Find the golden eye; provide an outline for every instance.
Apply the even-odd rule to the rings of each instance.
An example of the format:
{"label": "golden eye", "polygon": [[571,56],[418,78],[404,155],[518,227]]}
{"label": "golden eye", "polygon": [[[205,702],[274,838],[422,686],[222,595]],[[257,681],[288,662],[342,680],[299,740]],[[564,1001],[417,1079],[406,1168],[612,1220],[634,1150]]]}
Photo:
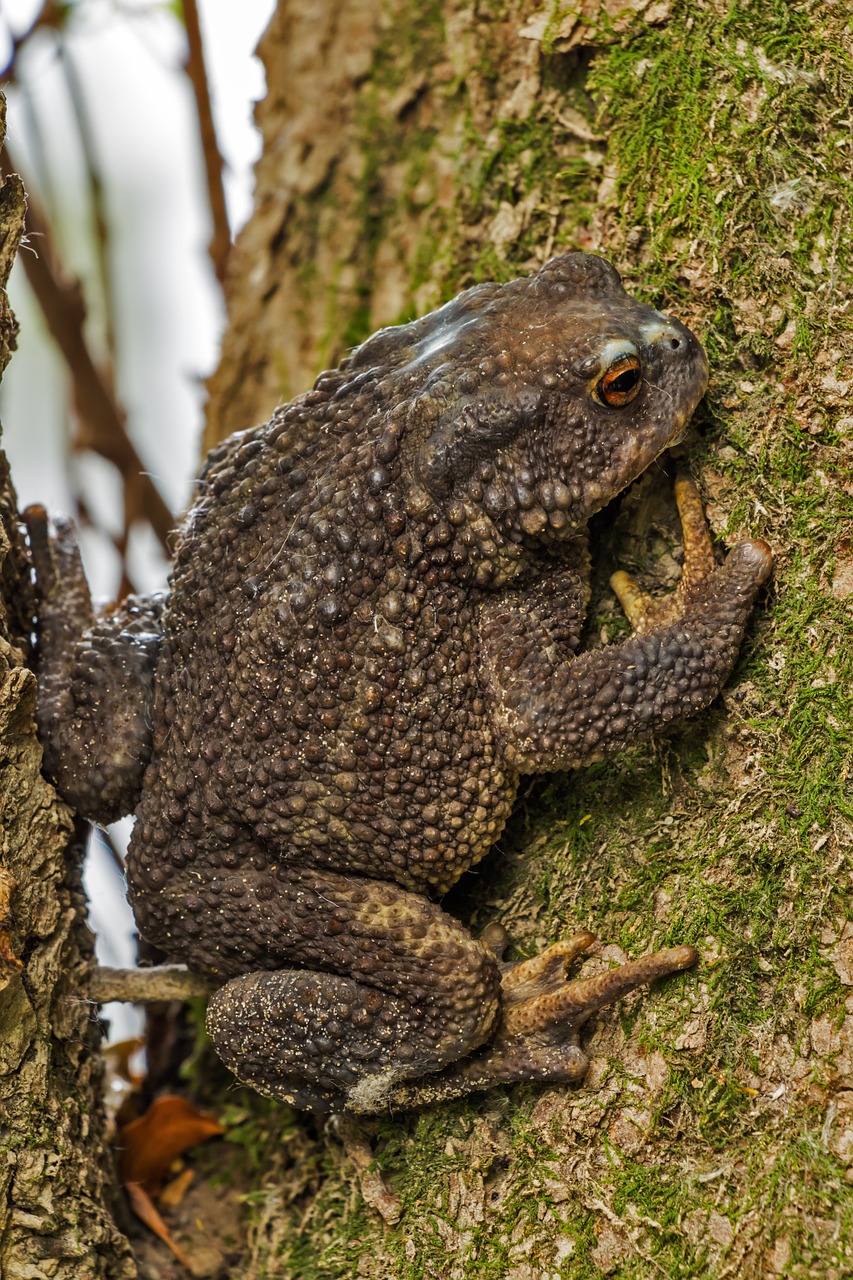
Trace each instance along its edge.
{"label": "golden eye", "polygon": [[634,355],[625,354],[615,358],[595,386],[594,395],[599,402],[611,407],[621,407],[632,401],[640,390],[642,383],[640,360]]}

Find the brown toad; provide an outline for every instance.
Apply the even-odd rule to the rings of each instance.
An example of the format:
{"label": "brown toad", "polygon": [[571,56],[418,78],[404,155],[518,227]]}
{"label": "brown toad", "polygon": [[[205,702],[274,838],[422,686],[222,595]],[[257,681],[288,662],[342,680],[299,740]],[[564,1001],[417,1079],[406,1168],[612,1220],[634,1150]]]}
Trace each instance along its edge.
{"label": "brown toad", "polygon": [[30,527],[41,593],[42,724],[48,767],[69,800],[94,821],[137,812],[127,872],[140,931],[171,957],[223,978],[207,1012],[213,1043],[241,1080],[302,1107],[371,1111],[446,1097],[511,1079],[576,1081],[586,1068],[577,1033],[592,1012],[634,986],[694,963],[692,947],[663,951],[591,979],[566,981],[566,963],[591,943],[585,933],[517,966],[505,966],[434,901],[487,852],[504,827],[522,773],[569,768],[605,756],[710,703],[732,667],[757,588],[770,573],[771,555],[763,542],[742,542],[717,567],[695,489],[684,479],[675,485],[686,545],[683,582],[668,600],[650,600],[623,574],[613,582],[636,632],[622,643],[576,656],[588,593],[587,521],[679,437],[707,384],[707,359],[685,326],[628,297],[614,268],[598,257],[568,253],[524,280],[476,286],[421,321],[380,331],[266,424],[236,435],[210,454],[179,540],[167,600],[136,600],[96,622],[67,525],[50,542],[37,514]]}

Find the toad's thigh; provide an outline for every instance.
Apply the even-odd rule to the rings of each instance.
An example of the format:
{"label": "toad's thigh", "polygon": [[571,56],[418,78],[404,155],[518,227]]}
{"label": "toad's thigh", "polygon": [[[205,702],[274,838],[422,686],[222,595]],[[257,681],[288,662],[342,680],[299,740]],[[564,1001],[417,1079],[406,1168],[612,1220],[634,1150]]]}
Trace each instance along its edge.
{"label": "toad's thigh", "polygon": [[201,881],[197,864],[174,871],[158,894],[149,895],[136,874],[135,908],[142,932],[171,956],[231,980],[211,999],[207,1021],[217,1050],[239,1078],[263,1092],[307,1106],[352,1105],[370,1111],[398,1081],[441,1069],[481,1045],[494,1030],[500,1003],[500,977],[495,956],[435,904],[396,885],[312,869],[257,869],[247,854],[244,865]]}
{"label": "toad's thigh", "polygon": [[174,870],[158,893],[151,893],[138,873],[131,876],[133,905],[142,935],[162,948],[170,958],[222,976],[294,966],[341,974],[400,998],[418,1007],[428,1003],[436,1017],[450,1018],[464,1039],[479,1037],[482,1027],[494,1020],[501,981],[493,954],[434,902],[390,883],[311,868],[285,867],[260,869],[252,866],[248,852],[243,866],[203,877],[198,864]]}

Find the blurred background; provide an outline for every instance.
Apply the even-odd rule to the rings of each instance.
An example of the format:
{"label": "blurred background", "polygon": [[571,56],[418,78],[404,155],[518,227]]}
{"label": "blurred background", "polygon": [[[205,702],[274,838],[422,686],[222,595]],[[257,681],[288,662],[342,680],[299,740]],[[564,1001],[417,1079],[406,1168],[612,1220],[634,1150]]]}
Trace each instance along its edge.
{"label": "blurred background", "polygon": [[[274,0],[174,0],[62,0],[0,0],[0,85],[7,98],[7,136],[3,167],[21,173],[30,201],[27,235],[8,288],[20,328],[18,348],[0,387],[3,439],[21,506],[34,502],[75,517],[88,580],[97,601],[161,589],[167,574],[166,533],[188,503],[197,466],[207,377],[214,369],[225,316],[223,285],[230,243],[251,212],[254,163],[261,147],[251,112],[265,90],[263,68],[253,52],[274,8]],[[86,866],[91,918],[102,963],[128,965],[135,961],[135,941],[121,867],[131,824],[129,819],[95,835]],[[140,1025],[132,1006],[109,1006],[110,1039],[125,1039]]]}

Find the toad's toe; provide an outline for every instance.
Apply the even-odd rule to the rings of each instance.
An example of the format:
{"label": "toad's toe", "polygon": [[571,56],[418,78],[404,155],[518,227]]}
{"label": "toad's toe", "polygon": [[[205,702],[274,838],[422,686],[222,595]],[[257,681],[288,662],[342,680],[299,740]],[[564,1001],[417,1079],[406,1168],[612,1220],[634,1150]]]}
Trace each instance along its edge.
{"label": "toad's toe", "polygon": [[[594,1012],[633,990],[658,978],[690,968],[697,962],[698,954],[692,946],[681,946],[653,953],[592,977],[565,981],[566,965],[593,942],[592,934],[580,934],[567,942],[558,944],[531,961],[527,961],[503,977],[503,1012],[501,1033],[507,1037],[552,1032],[569,1040]],[[517,969],[525,971],[518,977]]]}

